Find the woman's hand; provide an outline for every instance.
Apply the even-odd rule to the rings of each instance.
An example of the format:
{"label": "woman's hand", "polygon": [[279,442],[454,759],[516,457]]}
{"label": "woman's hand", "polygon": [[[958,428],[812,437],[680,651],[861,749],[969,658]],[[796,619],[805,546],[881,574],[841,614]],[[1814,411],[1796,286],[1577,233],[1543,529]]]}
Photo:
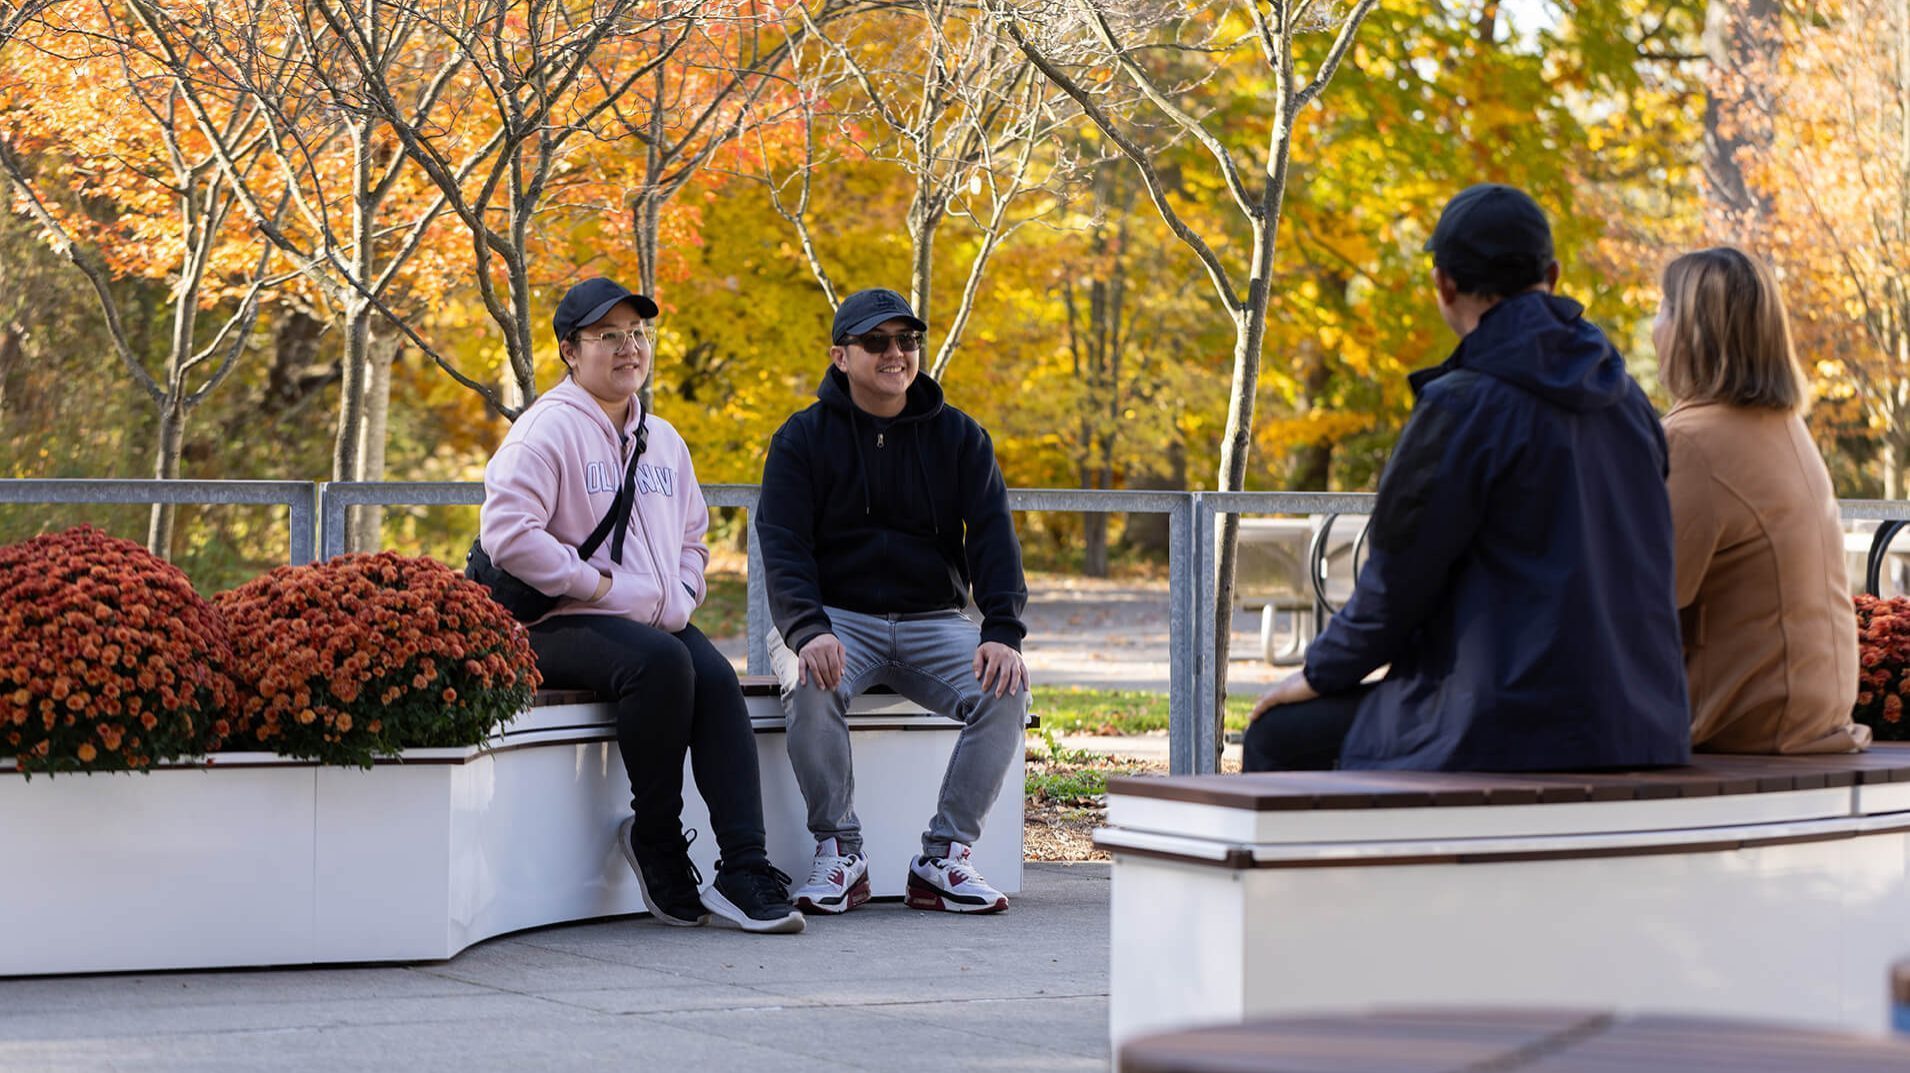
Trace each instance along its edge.
{"label": "woman's hand", "polygon": [[593,594],[588,601],[593,604],[600,602],[609,592],[612,586],[612,578],[605,574],[600,574],[600,580]]}

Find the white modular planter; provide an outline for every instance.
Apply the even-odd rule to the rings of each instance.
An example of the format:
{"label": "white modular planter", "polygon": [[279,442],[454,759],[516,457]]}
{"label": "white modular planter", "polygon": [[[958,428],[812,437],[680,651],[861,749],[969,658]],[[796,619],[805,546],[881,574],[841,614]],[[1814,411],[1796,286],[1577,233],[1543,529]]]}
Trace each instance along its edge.
{"label": "white modular planter", "polygon": [[[1648,799],[1404,808],[1360,799],[1359,773],[1222,779],[1116,780],[1098,843],[1113,852],[1110,1030],[1114,1045],[1141,1034],[1254,1017],[1352,1011],[1380,1006],[1580,1007],[1759,1019],[1879,1034],[1888,1028],[1889,966],[1910,953],[1910,781],[1838,786],[1799,779],[1799,789]],[[1344,797],[1345,805],[1296,807],[1294,787]],[[1364,785],[1411,789],[1412,774],[1388,773]],[[1456,786],[1469,776],[1430,776],[1427,787]],[[1876,768],[1893,750],[1848,760]],[[1796,764],[1835,764],[1845,758],[1800,758]]]}
{"label": "white modular planter", "polygon": [[[13,924],[13,936],[0,947],[0,975],[443,959],[487,937],[531,927],[643,911],[634,879],[613,841],[630,793],[606,705],[539,707],[517,718],[484,749],[419,749],[368,770],[326,767],[259,753],[222,753],[209,764],[162,767],[150,773],[26,778],[0,769],[0,918]],[[900,896],[959,726],[884,696],[860,700],[852,717],[858,799],[875,896]],[[752,698],[771,859],[800,883],[813,853],[774,698]],[[976,847],[977,865],[1001,890],[1018,893],[1021,879],[1022,770],[1019,755]],[[702,832],[691,853],[708,879],[717,851],[702,801],[686,768],[684,823]]]}

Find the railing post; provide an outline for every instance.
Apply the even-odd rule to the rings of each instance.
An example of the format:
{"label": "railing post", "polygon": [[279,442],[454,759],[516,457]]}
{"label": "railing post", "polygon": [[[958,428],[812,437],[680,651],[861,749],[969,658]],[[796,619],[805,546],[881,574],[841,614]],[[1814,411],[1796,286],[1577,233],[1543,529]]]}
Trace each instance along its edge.
{"label": "railing post", "polygon": [[747,595],[748,603],[746,621],[748,652],[747,672],[753,675],[771,674],[766,641],[766,631],[769,625],[765,570],[755,524],[756,513],[754,500],[747,508]]}
{"label": "railing post", "polygon": [[1195,493],[1195,520],[1195,635],[1200,669],[1196,693],[1194,734],[1194,773],[1210,774],[1218,771],[1219,744],[1216,738],[1217,640],[1215,636],[1216,605],[1214,544],[1216,508],[1203,494]]}
{"label": "railing post", "polygon": [[301,493],[289,497],[289,564],[294,566],[307,564],[313,561],[319,507],[322,494],[320,485],[315,482],[304,483]]}
{"label": "railing post", "polygon": [[1199,711],[1198,698],[1201,658],[1190,627],[1199,616],[1197,585],[1200,559],[1195,538],[1197,493],[1183,493],[1169,513],[1169,577],[1170,657],[1169,762],[1171,774],[1191,774],[1197,770],[1195,721]]}
{"label": "railing post", "polygon": [[339,483],[334,482],[324,485],[321,491],[320,506],[321,525],[319,535],[321,561],[327,561],[344,552],[348,503]]}

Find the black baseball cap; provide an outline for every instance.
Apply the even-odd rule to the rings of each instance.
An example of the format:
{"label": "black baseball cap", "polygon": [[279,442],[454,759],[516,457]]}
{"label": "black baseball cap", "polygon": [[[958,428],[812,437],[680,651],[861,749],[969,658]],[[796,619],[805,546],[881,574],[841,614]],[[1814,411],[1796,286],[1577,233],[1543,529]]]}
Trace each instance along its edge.
{"label": "black baseball cap", "polygon": [[1471,186],[1456,195],[1445,207],[1424,250],[1433,254],[1435,266],[1475,278],[1538,278],[1555,258],[1549,222],[1539,204],[1525,192],[1507,185],[1488,183]]}
{"label": "black baseball cap", "polygon": [[877,288],[859,291],[847,297],[836,310],[831,337],[833,342],[840,345],[846,337],[860,334],[894,318],[904,320],[916,331],[927,331],[927,324],[915,315],[905,298],[893,290]]}
{"label": "black baseball cap", "polygon": [[561,342],[577,329],[594,323],[603,318],[619,302],[630,301],[640,317],[648,319],[658,316],[659,308],[650,297],[638,294],[607,278],[598,277],[575,284],[564,295],[553,316],[552,325],[557,340]]}

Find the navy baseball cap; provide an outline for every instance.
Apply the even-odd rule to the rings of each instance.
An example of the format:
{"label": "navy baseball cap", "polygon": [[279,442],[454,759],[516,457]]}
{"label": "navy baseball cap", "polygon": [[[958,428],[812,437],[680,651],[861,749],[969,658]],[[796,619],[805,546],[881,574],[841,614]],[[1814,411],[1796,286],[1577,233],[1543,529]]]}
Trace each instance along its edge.
{"label": "navy baseball cap", "polygon": [[583,281],[571,287],[560,301],[552,321],[554,333],[560,342],[577,329],[594,323],[603,318],[619,302],[630,301],[640,317],[648,319],[658,316],[659,308],[651,298],[635,293],[609,279],[600,277]]}
{"label": "navy baseball cap", "polygon": [[927,324],[914,314],[906,299],[893,290],[878,288],[859,291],[847,297],[837,309],[832,329],[832,341],[839,346],[847,336],[858,335],[892,319],[904,319],[915,331],[927,331]]}
{"label": "navy baseball cap", "polygon": [[1511,186],[1487,183],[1470,186],[1447,203],[1424,250],[1433,254],[1435,266],[1487,278],[1538,277],[1555,258],[1550,226],[1542,209],[1528,194]]}

